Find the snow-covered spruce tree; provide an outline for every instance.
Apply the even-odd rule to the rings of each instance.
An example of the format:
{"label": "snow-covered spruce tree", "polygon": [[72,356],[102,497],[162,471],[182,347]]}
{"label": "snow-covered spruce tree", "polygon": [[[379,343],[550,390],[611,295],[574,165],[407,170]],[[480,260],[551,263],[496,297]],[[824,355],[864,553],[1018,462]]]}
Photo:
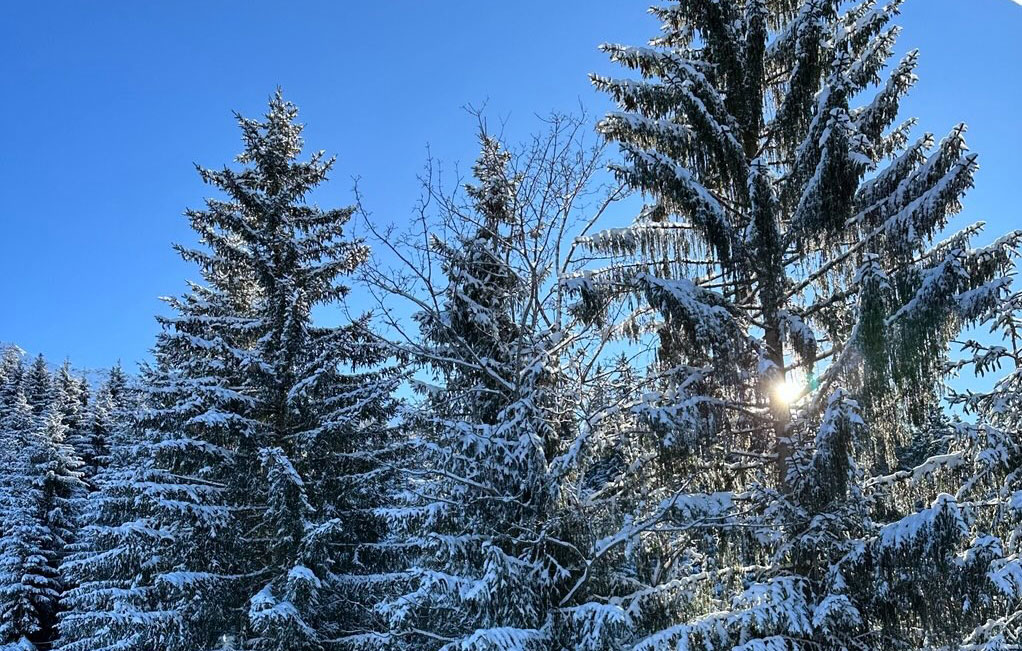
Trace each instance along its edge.
{"label": "snow-covered spruce tree", "polygon": [[95,452],[90,445],[90,419],[89,415],[90,405],[90,393],[87,381],[74,375],[71,368],[70,362],[66,360],[53,376],[54,391],[59,400],[57,407],[60,412],[65,432],[65,440],[72,448],[75,454],[83,463],[81,471],[85,479],[91,478],[95,471]]}
{"label": "snow-covered spruce tree", "polygon": [[986,532],[986,537],[978,537],[970,552],[980,557],[983,564],[989,563],[987,577],[997,589],[977,603],[967,602],[962,607],[979,609],[987,618],[963,638],[960,649],[1022,648],[1022,293],[1012,295],[1004,309],[992,313],[987,324],[991,334],[984,343],[974,340],[963,342],[964,355],[953,364],[958,369],[981,376],[992,375],[996,378],[988,389],[950,390],[949,400],[961,408],[963,416],[949,420],[930,455],[911,466],[875,480],[899,491],[905,499],[913,499],[928,491],[943,490],[954,494],[956,502],[976,524],[968,521],[972,528]]}
{"label": "snow-covered spruce tree", "polygon": [[395,533],[393,544],[411,552],[412,562],[400,587],[378,610],[387,617],[387,630],[351,640],[365,647],[494,651],[573,648],[561,605],[583,560],[571,542],[580,520],[567,492],[567,455],[575,429],[575,372],[569,368],[574,341],[567,333],[556,277],[567,262],[559,234],[574,221],[582,204],[598,190],[592,182],[600,152],[578,139],[581,122],[557,116],[546,133],[512,154],[482,128],[481,152],[464,193],[447,191],[432,164],[416,232],[393,251],[410,264],[404,273],[379,273],[372,282],[391,301],[402,296],[415,303],[416,336],[400,319],[386,311],[400,351],[420,368],[414,384],[420,398],[409,405],[405,420],[414,454],[403,471],[408,481],[403,503],[388,511]]}
{"label": "snow-covered spruce tree", "polygon": [[[128,589],[110,598],[80,592],[83,607],[98,598],[108,612],[68,616],[65,648],[87,648],[79,640],[98,639],[122,649],[328,649],[340,632],[360,628],[366,608],[347,587],[352,576],[364,571],[358,545],[380,536],[376,485],[387,477],[373,462],[372,452],[384,437],[392,373],[375,369],[384,361],[360,320],[332,329],[312,324],[311,309],[343,299],[348,290],[338,281],[366,260],[367,247],[343,234],[352,209],[322,210],[305,202],[307,195],[325,179],[333,161],[316,152],[307,162],[298,160],[303,146],[296,108],[276,93],[263,121],[238,117],[245,147],[238,159],[243,169],[200,170],[201,177],[227,196],[187,213],[204,247],[178,249],[185,259],[197,264],[204,280],[182,298],[168,300],[175,315],[159,318],[164,327],[155,348],[155,365],[144,375],[148,403],[142,417],[145,465],[130,485],[135,492],[130,519],[108,541],[118,547],[99,550],[94,563],[122,554],[121,564],[135,573]],[[101,588],[104,577],[89,577]]]}
{"label": "snow-covered spruce tree", "polygon": [[[88,492],[82,477],[82,462],[67,439],[69,414],[74,415],[79,410],[80,390],[77,379],[71,378],[71,382],[66,385],[59,381],[54,384],[53,401],[37,419],[36,432],[23,453],[31,465],[31,471],[40,502],[38,508],[42,523],[47,532],[46,556],[50,573],[59,579],[59,568],[77,535],[76,507]],[[59,606],[56,596],[49,606],[40,639],[48,644],[55,639]],[[65,388],[71,391],[70,395],[65,393]]]}
{"label": "snow-covered spruce tree", "polygon": [[112,462],[113,447],[131,444],[130,423],[138,408],[138,391],[119,363],[109,370],[107,377],[89,402],[85,415],[85,427],[86,433],[80,444],[85,474],[94,481],[95,476]]}
{"label": "snow-covered spruce tree", "polygon": [[[0,447],[3,467],[0,471],[0,497],[3,525],[0,541],[0,631],[0,641],[13,644],[23,638],[34,644],[48,644],[54,636],[61,587],[57,570],[67,546],[73,538],[75,529],[71,503],[81,494],[80,462],[64,439],[65,428],[61,408],[66,398],[60,388],[50,385],[44,361],[39,357],[29,372],[24,372],[16,352],[9,351],[3,364],[1,425],[3,437]],[[47,396],[52,400],[36,415],[25,394],[26,385],[36,389],[36,398]]]}
{"label": "snow-covered spruce tree", "polygon": [[53,378],[49,370],[46,360],[42,354],[38,354],[25,374],[24,383],[24,392],[33,412],[37,416],[41,415],[50,405],[54,398]]}
{"label": "snow-covered spruce tree", "polygon": [[39,641],[52,606],[59,594],[59,586],[49,565],[46,550],[49,545],[49,535],[40,516],[41,493],[35,482],[29,457],[25,453],[30,447],[35,434],[36,422],[24,392],[24,371],[18,350],[7,349],[0,372],[0,533],[0,649],[21,643],[29,649],[30,640]]}
{"label": "snow-covered spruce tree", "polygon": [[630,304],[634,309],[618,329],[642,342],[655,341],[655,360],[639,385],[631,413],[658,441],[622,467],[620,482],[632,485],[631,510],[620,530],[589,551],[591,567],[618,562],[623,580],[595,601],[594,612],[627,613],[629,629],[606,642],[636,649],[955,648],[1009,602],[994,576],[1012,545],[995,539],[997,527],[968,504],[968,488],[919,484],[912,492],[882,479],[914,465],[921,452],[947,444],[941,398],[953,337],[1000,306],[1006,293],[1017,232],[980,248],[971,246],[979,224],[936,242],[972,181],[977,159],[966,148],[961,125],[937,143],[930,135],[910,139],[913,121],[896,124],[899,100],[914,82],[915,51],[888,68],[898,30],[890,25],[900,1],[772,0],[684,0],[652,9],[664,28],[648,47],[604,46],[613,60],[636,72],[639,79],[593,78],[621,107],[600,123],[601,133],[621,146],[624,160],[614,168],[620,179],[649,199],[633,226],[598,233],[584,242],[614,263],[572,281],[595,319],[604,304]]}
{"label": "snow-covered spruce tree", "polygon": [[75,504],[75,513],[79,528],[60,569],[63,590],[57,647],[80,650],[99,649],[126,642],[134,623],[127,598],[137,577],[141,577],[150,559],[135,551],[133,544],[146,530],[135,508],[139,474],[137,468],[143,449],[136,437],[135,423],[140,412],[139,392],[120,367],[114,366],[90,405],[88,449],[93,451],[96,471],[91,477],[88,494]]}

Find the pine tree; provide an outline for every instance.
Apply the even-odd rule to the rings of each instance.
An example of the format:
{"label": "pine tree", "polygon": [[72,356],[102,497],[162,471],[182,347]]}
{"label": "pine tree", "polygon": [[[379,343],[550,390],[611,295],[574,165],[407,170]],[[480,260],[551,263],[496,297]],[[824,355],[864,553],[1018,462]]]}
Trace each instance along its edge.
{"label": "pine tree", "polygon": [[[65,387],[59,382],[54,388],[54,399],[39,418],[32,443],[22,452],[29,462],[34,485],[38,493],[38,511],[47,535],[44,549],[49,574],[55,577],[59,591],[64,592],[60,581],[59,568],[74,541],[77,531],[76,507],[88,492],[81,473],[82,462],[66,439],[68,414],[77,414],[80,397],[76,380],[66,386],[72,395],[65,394]],[[54,595],[47,607],[39,639],[48,644],[55,638],[59,608],[58,595]]]}
{"label": "pine tree", "polygon": [[[238,159],[243,169],[199,170],[202,178],[227,196],[186,212],[204,247],[177,247],[184,259],[197,264],[204,280],[183,297],[169,300],[175,315],[159,319],[164,327],[154,351],[155,365],[144,374],[148,405],[142,415],[143,463],[126,483],[134,493],[128,522],[95,557],[100,563],[108,553],[124,556],[119,562],[134,572],[129,590],[103,602],[114,611],[90,619],[87,613],[68,618],[66,648],[85,648],[83,640],[100,638],[130,649],[316,649],[329,647],[340,632],[356,628],[367,607],[346,603],[348,582],[367,569],[359,564],[358,547],[379,535],[375,484],[383,479],[371,452],[385,437],[393,372],[379,366],[385,361],[361,318],[335,329],[319,327],[312,323],[312,308],[342,300],[349,290],[339,281],[366,260],[366,246],[343,233],[353,209],[323,210],[305,203],[307,195],[325,179],[333,163],[321,153],[299,162],[303,144],[295,107],[276,93],[264,121],[238,117],[245,147]],[[108,634],[101,626],[121,613],[132,613]],[[108,577],[91,576],[98,586],[124,576],[115,569]]]}
{"label": "pine tree", "polygon": [[25,453],[33,449],[34,428],[30,407],[20,390],[5,408],[3,444],[18,450],[21,454],[5,454],[5,468],[0,483],[3,494],[3,536],[0,540],[0,642],[12,644],[23,640],[37,642],[46,640],[46,627],[54,613],[54,606],[59,596],[59,584],[51,566],[49,554],[53,541],[40,512],[43,496],[35,481],[33,465]]}
{"label": "pine tree", "polygon": [[1003,304],[1011,272],[1011,251],[1022,239],[1016,232],[981,248],[970,245],[981,225],[972,225],[938,242],[978,167],[959,126],[938,143],[929,134],[911,140],[913,121],[896,124],[899,101],[915,82],[916,51],[888,68],[898,30],[889,24],[901,1],[771,0],[683,0],[652,9],[664,26],[649,47],[603,46],[613,60],[636,72],[641,79],[592,78],[621,108],[601,121],[600,130],[624,155],[614,173],[649,201],[633,225],[585,238],[586,245],[612,262],[574,283],[594,320],[605,306],[627,305],[632,311],[617,329],[656,350],[630,410],[650,442],[617,477],[632,488],[620,531],[589,551],[591,563],[630,577],[593,602],[597,606],[616,606],[627,612],[628,632],[609,632],[605,642],[643,649],[954,648],[1006,598],[990,599],[996,558],[986,520],[969,509],[961,483],[949,492],[933,482],[910,489],[886,479],[906,467],[910,451],[941,444],[941,399],[953,337]]}

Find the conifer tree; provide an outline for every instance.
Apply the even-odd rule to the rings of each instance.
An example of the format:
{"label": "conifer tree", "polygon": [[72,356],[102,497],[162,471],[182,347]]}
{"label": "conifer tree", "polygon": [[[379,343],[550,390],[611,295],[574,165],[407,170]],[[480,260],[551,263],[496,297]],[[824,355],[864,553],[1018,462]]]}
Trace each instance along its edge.
{"label": "conifer tree", "polygon": [[126,445],[131,440],[115,441],[130,431],[129,423],[138,405],[136,395],[137,391],[130,383],[127,375],[119,363],[109,370],[106,380],[101,384],[94,397],[90,400],[84,413],[85,434],[78,445],[84,465],[83,473],[95,485],[95,476],[111,463],[112,448],[116,445]]}
{"label": "conifer tree", "polygon": [[[75,528],[71,505],[82,489],[78,470],[80,463],[64,439],[65,428],[61,408],[65,399],[60,387],[51,387],[44,359],[39,357],[27,373],[22,370],[20,359],[15,351],[8,351],[3,365],[0,413],[0,451],[3,468],[0,472],[0,505],[4,534],[0,539],[0,641],[15,644],[23,639],[32,644],[47,644],[53,639],[61,587],[57,569],[67,546],[73,538]],[[25,394],[26,387],[31,388],[36,399],[51,398],[39,414],[35,414]]]}
{"label": "conifer tree", "polygon": [[[343,232],[353,209],[322,210],[305,202],[308,194],[325,180],[333,161],[316,152],[307,162],[298,160],[303,146],[296,108],[276,93],[263,121],[238,117],[244,143],[240,169],[199,169],[202,178],[225,195],[186,213],[203,244],[199,248],[177,247],[183,258],[198,265],[204,284],[193,284],[188,295],[168,301],[175,315],[160,318],[163,329],[154,351],[155,363],[144,375],[148,402],[140,421],[144,446],[143,463],[128,484],[134,492],[128,523],[106,542],[133,573],[129,590],[103,602],[112,612],[68,617],[66,648],[86,648],[81,640],[98,637],[127,649],[186,649],[239,648],[276,650],[329,648],[341,631],[357,629],[366,607],[348,603],[347,582],[367,569],[360,565],[359,543],[379,535],[376,484],[386,476],[374,465],[372,449],[385,438],[392,372],[378,367],[385,361],[360,318],[340,327],[324,328],[312,323],[312,308],[341,301],[349,290],[339,281],[366,260],[366,247]],[[115,568],[109,578],[91,577],[98,584],[125,576]],[[122,614],[114,633],[101,628]],[[102,563],[109,552],[100,549],[94,560]]]}
{"label": "conifer tree", "polygon": [[[613,171],[649,201],[632,226],[598,233],[584,242],[612,263],[573,281],[594,320],[606,304],[633,308],[618,330],[656,347],[650,372],[640,379],[632,412],[653,443],[620,471],[617,481],[635,486],[621,530],[589,551],[591,565],[616,564],[630,577],[594,602],[606,614],[625,612],[628,626],[609,633],[604,643],[638,649],[955,648],[1006,599],[992,596],[1002,548],[992,543],[989,522],[967,505],[963,486],[948,491],[931,482],[910,492],[884,478],[907,468],[911,451],[942,445],[941,397],[950,359],[949,343],[961,330],[982,320],[1005,299],[1018,232],[979,248],[970,244],[982,226],[973,224],[938,242],[978,167],[959,125],[938,143],[929,134],[912,138],[913,120],[897,123],[899,101],[915,81],[916,51],[888,67],[898,31],[890,22],[902,2],[814,0],[681,0],[652,9],[664,27],[648,47],[604,45],[605,52],[639,78],[593,78],[620,106],[600,123],[601,133],[620,145],[624,159]],[[969,648],[996,648],[996,639]]]}
{"label": "conifer tree", "polygon": [[458,243],[432,242],[448,280],[437,311],[424,311],[417,315],[431,360],[442,385],[415,426],[422,431],[425,473],[418,491],[435,499],[421,506],[423,517],[408,528],[422,532],[412,540],[423,548],[421,564],[414,568],[414,592],[399,597],[399,626],[420,637],[417,648],[430,648],[443,640],[449,648],[539,648],[543,646],[542,567],[515,530],[536,531],[550,491],[545,484],[545,450],[553,433],[546,419],[524,400],[536,378],[527,378],[525,350],[533,333],[524,330],[516,317],[516,305],[527,290],[512,264],[508,232],[516,227],[513,179],[507,177],[508,156],[494,139],[483,137],[483,152],[474,170],[478,185],[467,189],[480,223]]}
{"label": "conifer tree", "polygon": [[77,414],[79,398],[77,382],[73,380],[67,386],[72,395],[65,394],[65,387],[59,382],[54,387],[54,399],[38,420],[30,445],[20,452],[28,462],[35,489],[39,492],[37,511],[47,535],[43,546],[49,574],[55,577],[58,593],[52,596],[45,612],[39,639],[48,645],[55,638],[59,606],[59,595],[64,588],[60,580],[59,568],[77,535],[76,507],[88,492],[81,473],[82,462],[66,439],[68,414]]}
{"label": "conifer tree", "polygon": [[132,607],[133,587],[137,579],[143,576],[150,559],[136,551],[138,538],[153,532],[135,508],[142,448],[137,438],[135,424],[142,410],[138,390],[119,366],[115,366],[99,389],[91,407],[91,435],[88,447],[96,453],[96,471],[90,482],[91,491],[77,503],[78,532],[60,569],[64,592],[61,598],[62,611],[56,648],[86,651],[118,645],[133,649],[132,631],[138,627]]}
{"label": "conifer tree", "polygon": [[416,304],[417,336],[411,337],[400,321],[390,321],[398,349],[421,369],[414,384],[420,397],[404,414],[413,453],[404,471],[408,484],[402,501],[390,511],[395,546],[412,552],[403,584],[379,608],[387,618],[385,631],[351,640],[367,648],[518,650],[572,648],[570,628],[563,622],[561,599],[571,599],[569,578],[581,570],[572,542],[578,513],[568,496],[569,453],[575,429],[573,339],[564,335],[569,316],[562,312],[556,275],[565,263],[557,234],[573,223],[584,197],[596,194],[591,182],[600,148],[590,149],[577,139],[580,121],[555,116],[548,131],[514,154],[483,129],[480,134],[481,152],[464,193],[449,193],[435,178],[422,205],[440,205],[439,214],[421,213],[416,238],[395,253],[415,262],[404,273],[378,273],[373,282],[390,299],[401,295]]}
{"label": "conifer tree", "polygon": [[89,416],[90,406],[89,385],[84,377],[76,377],[71,368],[71,362],[64,361],[53,376],[54,407],[59,413],[64,432],[64,440],[82,464],[80,471],[85,479],[91,478],[95,470],[95,452],[89,446],[90,430]]}
{"label": "conifer tree", "polygon": [[[935,439],[931,453],[880,480],[908,499],[935,489],[953,493],[972,529],[986,533],[976,537],[971,553],[980,558],[972,563],[986,570],[991,589],[963,604],[963,609],[977,612],[982,622],[963,637],[961,648],[1011,648],[1022,645],[1022,294],[1016,293],[998,310],[991,313],[981,332],[986,331],[985,343],[971,339],[962,343],[963,356],[954,363],[960,373],[995,377],[989,388],[961,390],[949,387],[949,402],[960,408],[960,414],[947,418],[940,437]],[[968,580],[983,581],[981,576],[970,576]]]}
{"label": "conifer tree", "polygon": [[36,424],[24,390],[25,373],[18,351],[9,348],[5,353],[0,374],[0,487],[0,524],[3,534],[0,538],[0,646],[20,644],[26,648],[33,648],[30,641],[38,641],[51,605],[60,593],[47,561],[46,549],[50,540],[40,514],[41,495],[26,451],[32,447]]}
{"label": "conifer tree", "polygon": [[53,381],[55,397],[65,432],[65,440],[83,464],[82,471],[84,477],[89,479],[94,473],[95,453],[89,446],[89,409],[90,397],[88,384],[84,378],[75,377],[71,369],[70,361],[66,360],[56,372]]}
{"label": "conifer tree", "polygon": [[34,359],[32,364],[25,374],[24,392],[33,412],[37,416],[41,415],[50,405],[54,398],[53,387],[53,379],[44,356],[40,354]]}

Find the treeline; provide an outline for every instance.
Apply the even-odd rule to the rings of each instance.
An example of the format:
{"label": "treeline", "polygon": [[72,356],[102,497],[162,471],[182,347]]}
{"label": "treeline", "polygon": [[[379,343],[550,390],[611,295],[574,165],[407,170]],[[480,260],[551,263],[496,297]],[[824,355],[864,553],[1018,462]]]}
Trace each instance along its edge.
{"label": "treeline", "polygon": [[[0,648],[78,651],[321,650],[536,651],[1022,649],[1022,296],[1012,286],[1022,232],[974,246],[981,224],[948,230],[978,167],[958,125],[940,141],[898,120],[898,103],[915,81],[916,52],[891,65],[898,1],[685,0],[652,10],[664,27],[649,47],[603,46],[630,75],[592,78],[619,106],[597,123],[598,143],[584,120],[554,115],[543,133],[518,146],[479,125],[480,152],[469,179],[451,183],[429,164],[418,209],[404,229],[385,228],[361,206],[325,210],[306,201],[334,164],[321,152],[305,158],[297,109],[277,92],[262,119],[238,118],[244,146],[234,166],[199,171],[217,195],[187,214],[199,244],[177,248],[200,278],[171,300],[149,363],[133,378],[114,368],[99,388],[9,350],[0,374]],[[630,200],[640,196],[644,205],[628,226],[607,229]],[[339,307],[340,325],[325,327],[311,317],[322,306]],[[965,391],[957,376],[987,376]]]}
{"label": "treeline", "polygon": [[85,379],[74,376],[67,361],[53,374],[41,355],[26,368],[20,350],[12,346],[4,350],[0,370],[0,517],[0,641],[31,647],[26,641],[44,643],[54,639],[61,598],[65,593],[61,565],[73,552],[75,542],[85,527],[83,508],[89,496],[108,476],[116,454],[123,454],[133,440],[131,425],[141,405],[138,390],[119,366],[110,370],[104,382],[95,391]]}

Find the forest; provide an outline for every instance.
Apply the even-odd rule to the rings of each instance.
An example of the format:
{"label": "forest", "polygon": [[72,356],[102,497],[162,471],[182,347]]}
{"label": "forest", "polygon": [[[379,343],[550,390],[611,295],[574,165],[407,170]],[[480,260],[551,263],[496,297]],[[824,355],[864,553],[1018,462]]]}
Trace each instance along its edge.
{"label": "forest", "polygon": [[222,167],[198,167],[212,197],[185,213],[196,243],[174,246],[194,272],[183,294],[168,297],[150,360],[136,373],[118,366],[90,378],[9,344],[0,359],[0,648],[4,651],[825,651],[1022,649],[1022,292],[1015,284],[1022,231],[983,234],[984,224],[955,221],[979,165],[960,125],[943,134],[924,133],[898,106],[916,81],[917,51],[895,60],[899,0],[676,0],[651,9],[662,26],[646,45],[602,45],[621,75],[590,78],[617,108],[596,119],[554,113],[531,139],[511,143],[478,112],[478,156],[466,178],[452,179],[430,160],[417,209],[397,227],[384,224],[356,188],[347,207],[321,207],[309,197],[330,178],[334,158],[305,145],[298,109],[278,88],[261,117],[237,116],[241,152]]}

